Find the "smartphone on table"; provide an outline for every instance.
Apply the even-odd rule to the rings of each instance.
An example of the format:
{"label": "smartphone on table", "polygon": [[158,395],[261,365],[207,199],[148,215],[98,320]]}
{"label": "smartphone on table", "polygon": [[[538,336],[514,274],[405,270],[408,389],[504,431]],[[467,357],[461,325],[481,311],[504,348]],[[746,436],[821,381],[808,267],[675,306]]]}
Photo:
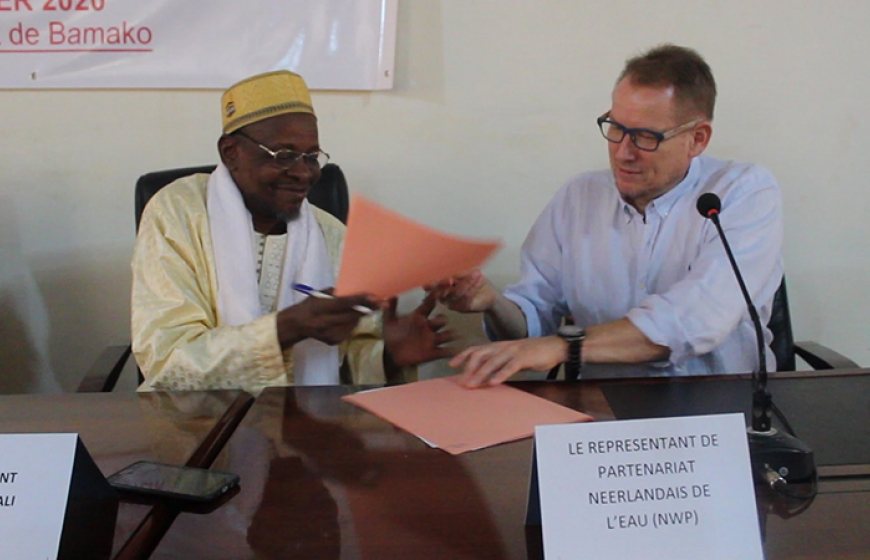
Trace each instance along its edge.
{"label": "smartphone on table", "polygon": [[165,497],[173,499],[202,503],[213,501],[237,486],[239,482],[238,475],[231,473],[199,468],[166,464],[149,461],[138,461],[109,476],[107,480],[113,488],[123,491]]}

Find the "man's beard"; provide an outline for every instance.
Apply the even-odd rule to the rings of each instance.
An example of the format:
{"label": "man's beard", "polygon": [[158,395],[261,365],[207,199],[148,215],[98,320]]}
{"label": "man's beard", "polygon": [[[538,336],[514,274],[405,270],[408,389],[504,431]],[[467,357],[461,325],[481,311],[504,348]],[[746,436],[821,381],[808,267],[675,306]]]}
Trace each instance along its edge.
{"label": "man's beard", "polygon": [[279,220],[289,223],[299,218],[301,213],[301,207],[293,211],[287,212],[276,212],[275,217]]}

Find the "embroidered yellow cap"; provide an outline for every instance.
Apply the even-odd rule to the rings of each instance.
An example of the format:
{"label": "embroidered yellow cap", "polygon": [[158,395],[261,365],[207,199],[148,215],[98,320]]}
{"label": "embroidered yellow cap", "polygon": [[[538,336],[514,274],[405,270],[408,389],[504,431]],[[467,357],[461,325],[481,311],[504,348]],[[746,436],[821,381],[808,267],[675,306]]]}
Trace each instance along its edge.
{"label": "embroidered yellow cap", "polygon": [[228,134],[246,125],[285,113],[314,113],[309,91],[302,77],[288,70],[280,70],[252,76],[229,87],[223,94],[221,99],[223,132]]}

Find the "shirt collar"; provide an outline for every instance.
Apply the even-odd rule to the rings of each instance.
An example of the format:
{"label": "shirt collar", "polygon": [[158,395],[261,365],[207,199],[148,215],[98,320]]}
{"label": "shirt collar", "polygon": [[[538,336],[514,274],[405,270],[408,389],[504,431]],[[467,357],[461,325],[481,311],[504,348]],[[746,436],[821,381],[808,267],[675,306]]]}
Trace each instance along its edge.
{"label": "shirt collar", "polygon": [[[699,158],[695,157],[690,163],[690,166],[684,178],[674,187],[662,195],[651,201],[646,208],[646,213],[654,212],[661,217],[667,217],[674,205],[684,194],[693,190],[698,180],[700,172],[700,165]],[[622,200],[623,212],[628,223],[635,215],[640,216],[640,213],[632,206]]]}

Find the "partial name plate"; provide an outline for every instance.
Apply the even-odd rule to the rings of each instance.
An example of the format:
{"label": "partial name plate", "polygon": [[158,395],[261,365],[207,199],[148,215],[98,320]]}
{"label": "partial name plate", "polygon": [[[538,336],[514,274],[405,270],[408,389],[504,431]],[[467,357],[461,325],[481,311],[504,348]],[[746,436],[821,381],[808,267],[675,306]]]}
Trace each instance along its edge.
{"label": "partial name plate", "polygon": [[0,558],[54,558],[58,555],[76,451],[77,433],[53,433],[49,434],[0,434]]}
{"label": "partial name plate", "polygon": [[649,558],[725,560],[763,560],[756,505],[743,415],[739,413],[671,418],[538,426],[534,432],[545,557],[549,559],[585,557],[599,559]]}

